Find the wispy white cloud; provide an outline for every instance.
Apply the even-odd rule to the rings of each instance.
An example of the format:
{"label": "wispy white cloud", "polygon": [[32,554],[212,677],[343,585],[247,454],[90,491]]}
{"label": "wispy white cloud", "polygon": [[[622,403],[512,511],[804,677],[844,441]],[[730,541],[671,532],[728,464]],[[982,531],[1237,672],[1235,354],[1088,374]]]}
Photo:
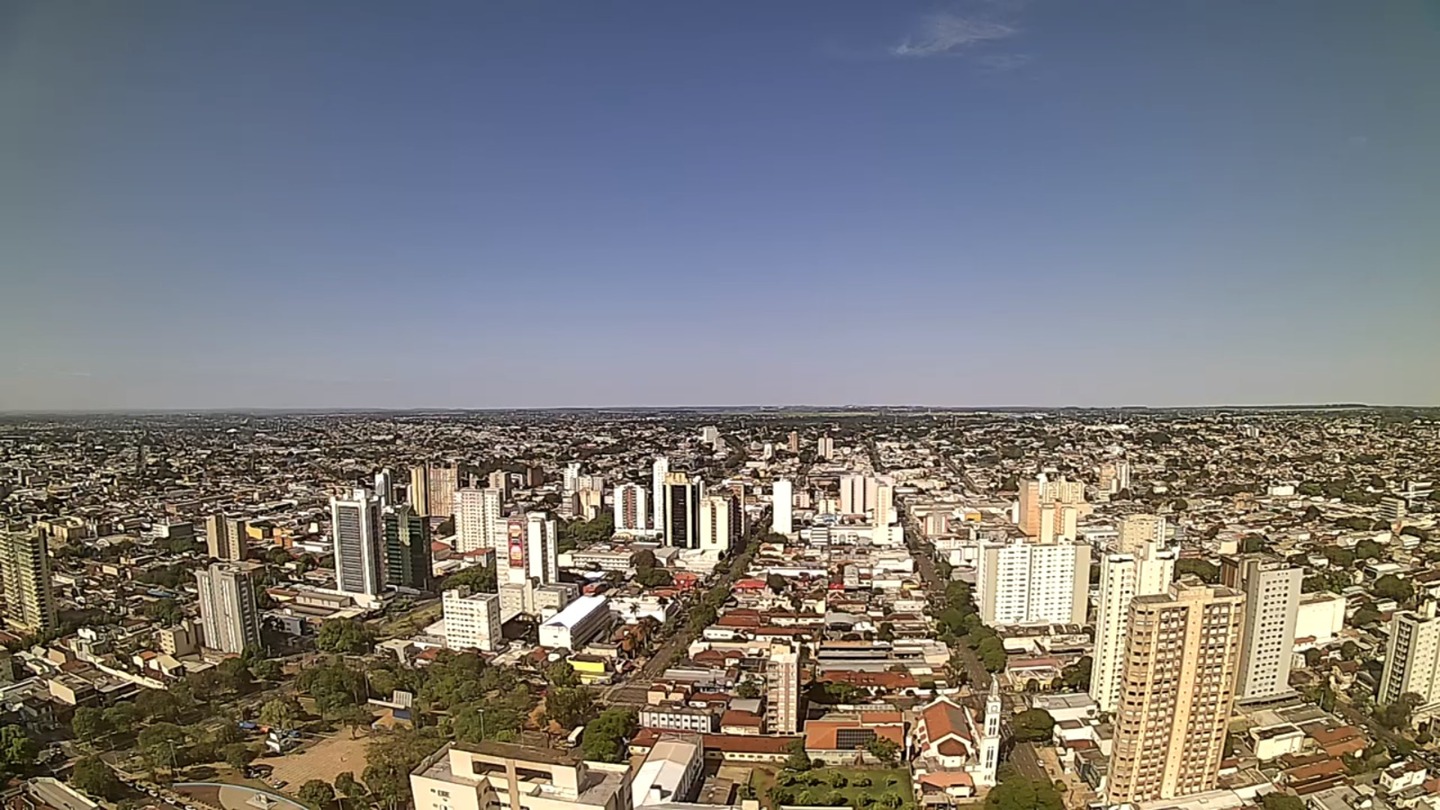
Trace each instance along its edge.
{"label": "wispy white cloud", "polygon": [[1007,39],[1017,34],[1019,30],[1013,25],[951,13],[938,13],[925,18],[917,32],[889,50],[893,56],[908,58],[923,58],[959,55],[975,46]]}

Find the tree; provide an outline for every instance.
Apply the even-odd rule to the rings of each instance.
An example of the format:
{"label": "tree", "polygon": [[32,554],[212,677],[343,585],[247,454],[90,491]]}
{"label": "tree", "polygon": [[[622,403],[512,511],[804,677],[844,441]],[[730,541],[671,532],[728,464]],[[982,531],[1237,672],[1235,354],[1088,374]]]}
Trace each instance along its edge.
{"label": "tree", "polygon": [[1191,575],[1196,577],[1208,584],[1215,584],[1219,582],[1220,572],[1218,566],[1205,560],[1194,558],[1184,558],[1177,561],[1175,568],[1178,576]]}
{"label": "tree", "polygon": [[80,707],[75,710],[72,720],[72,728],[77,738],[88,743],[93,743],[111,733],[111,727],[107,720],[103,710],[90,707]]}
{"label": "tree", "polygon": [[634,568],[638,571],[642,571],[654,569],[658,563],[655,554],[650,549],[642,549],[634,554],[632,561]]}
{"label": "tree", "polygon": [[361,775],[371,795],[384,807],[394,810],[405,805],[410,798],[409,774],[422,760],[437,749],[443,740],[433,729],[423,728],[386,735],[367,747],[366,754],[367,767]]}
{"label": "tree", "polygon": [[759,697],[759,688],[753,680],[748,679],[739,683],[735,690],[735,696],[744,699],[753,699]]}
{"label": "tree", "polygon": [[574,687],[579,685],[579,679],[574,670],[573,666],[567,661],[559,661],[546,668],[546,679],[552,687]]}
{"label": "tree", "polygon": [[137,736],[137,743],[145,760],[153,768],[164,766],[173,768],[176,758],[176,749],[184,744],[187,736],[182,728],[172,723],[158,722],[144,727]]}
{"label": "tree", "polygon": [[138,717],[138,712],[133,702],[120,702],[104,710],[105,722],[113,729],[129,729],[135,727]]}
{"label": "tree", "polygon": [[790,754],[785,762],[784,768],[791,771],[800,772],[808,771],[812,765],[811,761],[807,754],[801,741],[797,740],[790,743],[786,749]]}
{"label": "tree", "polygon": [[1413,587],[1411,583],[1393,574],[1387,574],[1377,579],[1370,589],[1375,596],[1382,598],[1392,599],[1398,602],[1405,602],[1413,597]]}
{"label": "tree", "polygon": [[1358,627],[1363,627],[1372,625],[1378,623],[1382,618],[1381,614],[1370,605],[1366,604],[1357,609],[1352,618],[1353,624]]}
{"label": "tree", "polygon": [[255,757],[255,753],[245,744],[237,742],[226,745],[222,752],[225,762],[231,767],[237,770],[243,770]]}
{"label": "tree", "polygon": [[1423,697],[1415,693],[1405,693],[1397,701],[1377,708],[1373,715],[1382,726],[1394,730],[1409,728],[1413,717],[1414,710],[1425,702]]}
{"label": "tree", "polygon": [[162,598],[146,604],[142,611],[145,616],[164,626],[176,625],[184,615],[176,600],[168,598]]}
{"label": "tree", "polygon": [[1240,549],[1242,553],[1255,553],[1263,551],[1265,549],[1267,541],[1262,535],[1254,534],[1249,534],[1243,538],[1240,545]]}
{"label": "tree", "polygon": [[1015,740],[1022,742],[1047,741],[1051,739],[1055,722],[1052,716],[1046,711],[1042,709],[1029,709],[1015,716],[1012,722],[1013,735]]}
{"label": "tree", "polygon": [[68,781],[74,787],[92,796],[109,801],[116,801],[124,795],[124,787],[109,766],[96,756],[87,756],[76,763]]}
{"label": "tree", "polygon": [[1277,792],[1272,792],[1265,795],[1261,801],[1263,810],[1305,810],[1305,804],[1303,800],[1297,797]]}
{"label": "tree", "polygon": [[339,796],[350,799],[359,798],[365,794],[364,786],[357,780],[352,771],[345,771],[336,775],[334,782],[334,789]]}
{"label": "tree", "polygon": [[1380,559],[1383,555],[1383,551],[1380,545],[1372,540],[1361,540],[1356,545],[1354,550],[1355,556],[1358,560]]}
{"label": "tree", "polygon": [[1358,644],[1352,640],[1347,640],[1341,644],[1341,655],[1348,660],[1354,660],[1360,654],[1360,648]]}
{"label": "tree", "polygon": [[592,714],[594,707],[593,695],[587,690],[581,687],[558,687],[552,689],[546,694],[546,717],[567,729],[572,729],[582,724]]}
{"label": "tree", "polygon": [[369,728],[374,719],[372,712],[363,705],[348,705],[333,709],[325,715],[326,719],[337,724],[349,727],[352,740],[356,738],[356,734],[359,728]]}
{"label": "tree", "polygon": [[163,689],[144,689],[139,692],[134,701],[134,706],[137,713],[148,720],[168,723],[177,719],[181,711],[180,703],[175,694]]}
{"label": "tree", "polygon": [[1079,691],[1087,691],[1090,685],[1091,671],[1093,667],[1093,659],[1089,656],[1082,656],[1077,662],[1064,668],[1062,672],[1062,681],[1068,689]]}
{"label": "tree", "polygon": [[992,673],[1004,670],[1007,659],[1002,642],[992,635],[982,639],[976,649],[977,654],[986,670]]}
{"label": "tree", "polygon": [[311,779],[302,784],[297,792],[297,796],[302,802],[316,810],[323,810],[333,803],[335,796],[334,790],[330,784],[320,779]]}
{"label": "tree", "polygon": [[866,745],[866,751],[886,766],[893,766],[898,759],[900,751],[899,745],[887,738],[877,736],[869,741]]}
{"label": "tree", "polygon": [[776,573],[772,573],[766,576],[766,585],[773,593],[778,595],[786,589],[787,581],[784,577]]}
{"label": "tree", "polygon": [[1355,554],[1351,550],[1338,546],[1325,546],[1321,551],[1322,555],[1334,566],[1347,568],[1353,565],[1355,558]]}
{"label": "tree", "polygon": [[375,640],[374,632],[364,624],[353,619],[328,619],[322,623],[316,637],[316,647],[323,651],[346,654],[362,654],[369,651]]}
{"label": "tree", "polygon": [[675,575],[662,568],[653,568],[648,571],[642,571],[635,575],[635,581],[648,588],[662,588],[675,583]]}
{"label": "tree", "polygon": [[586,726],[581,742],[584,758],[588,760],[616,763],[623,761],[625,752],[623,741],[634,733],[637,723],[636,714],[632,711],[619,707],[612,707],[604,711]]}
{"label": "tree", "polygon": [[1017,775],[1002,779],[988,794],[985,801],[985,810],[1063,810],[1063,800],[1061,794],[1049,780],[1029,780]]}
{"label": "tree", "polygon": [[1183,499],[1179,499],[1177,498],[1170,503],[1172,511],[1181,512],[1188,510],[1188,503]]}
{"label": "tree", "polygon": [[216,666],[216,671],[221,683],[226,690],[238,695],[242,695],[248,693],[253,685],[254,679],[249,667],[243,658],[236,657],[226,659]]}
{"label": "tree", "polygon": [[282,675],[282,667],[276,660],[265,658],[260,658],[250,663],[249,670],[254,679],[262,681],[278,681]]}
{"label": "tree", "polygon": [[297,724],[302,712],[301,707],[293,698],[273,698],[262,705],[260,712],[260,721],[264,724],[278,729],[283,732],[292,730]]}

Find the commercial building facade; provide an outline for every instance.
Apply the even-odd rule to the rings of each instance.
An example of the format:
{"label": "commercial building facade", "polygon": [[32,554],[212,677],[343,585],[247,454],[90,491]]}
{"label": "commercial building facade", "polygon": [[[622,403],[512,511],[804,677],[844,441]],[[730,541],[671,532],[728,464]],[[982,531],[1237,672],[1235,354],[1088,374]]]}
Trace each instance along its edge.
{"label": "commercial building facade", "polygon": [[378,534],[380,517],[378,500],[365,489],[355,489],[349,498],[332,497],[331,502],[332,538],[337,590],[361,601],[373,601],[382,592],[381,561]]}
{"label": "commercial building facade", "polygon": [[408,505],[400,505],[383,514],[385,554],[385,582],[392,587],[418,591],[431,591],[434,587],[433,563],[430,549],[431,537],[428,519],[415,513]]}

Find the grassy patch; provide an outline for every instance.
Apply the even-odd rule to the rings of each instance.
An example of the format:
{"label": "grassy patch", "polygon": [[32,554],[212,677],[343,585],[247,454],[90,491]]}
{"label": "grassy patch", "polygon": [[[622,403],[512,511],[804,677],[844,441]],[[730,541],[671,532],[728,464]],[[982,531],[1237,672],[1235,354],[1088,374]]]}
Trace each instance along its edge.
{"label": "grassy patch", "polygon": [[846,806],[854,808],[874,808],[878,810],[915,810],[914,795],[909,771],[903,768],[885,769],[866,769],[825,767],[798,774],[783,771],[775,780],[775,793],[781,800],[773,804],[824,806]]}

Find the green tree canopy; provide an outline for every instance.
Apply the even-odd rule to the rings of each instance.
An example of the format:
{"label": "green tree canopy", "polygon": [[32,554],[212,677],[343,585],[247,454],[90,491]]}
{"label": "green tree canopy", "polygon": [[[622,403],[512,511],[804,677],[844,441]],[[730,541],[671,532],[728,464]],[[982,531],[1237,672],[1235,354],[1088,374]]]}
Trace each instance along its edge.
{"label": "green tree canopy", "polygon": [[1266,794],[1261,801],[1263,810],[1305,810],[1306,805],[1302,799],[1276,791]]}
{"label": "green tree canopy", "polygon": [[124,787],[109,766],[96,756],[88,756],[77,761],[68,780],[72,786],[94,797],[113,802],[119,800],[124,794]]}
{"label": "green tree canopy", "polygon": [[1219,582],[1220,576],[1219,567],[1205,560],[1196,558],[1181,558],[1175,565],[1177,576],[1191,575],[1197,577],[1202,581],[1208,584],[1215,584]]}
{"label": "green tree canopy", "polygon": [[1001,780],[987,795],[984,805],[987,810],[1064,810],[1063,796],[1049,780],[1029,780],[1017,775],[1013,775]]}
{"label": "green tree canopy", "polygon": [[1012,728],[1015,740],[1023,742],[1030,741],[1047,741],[1051,738],[1055,722],[1052,716],[1046,711],[1042,709],[1029,709],[1015,716],[1012,722]]}
{"label": "green tree canopy", "polygon": [[328,619],[322,623],[316,637],[316,647],[322,651],[358,655],[369,651],[374,643],[375,637],[373,630],[357,620],[351,619]]}
{"label": "green tree canopy", "polygon": [[310,779],[300,786],[296,795],[303,803],[315,810],[323,810],[333,803],[335,796],[334,790],[330,784],[320,779]]}

